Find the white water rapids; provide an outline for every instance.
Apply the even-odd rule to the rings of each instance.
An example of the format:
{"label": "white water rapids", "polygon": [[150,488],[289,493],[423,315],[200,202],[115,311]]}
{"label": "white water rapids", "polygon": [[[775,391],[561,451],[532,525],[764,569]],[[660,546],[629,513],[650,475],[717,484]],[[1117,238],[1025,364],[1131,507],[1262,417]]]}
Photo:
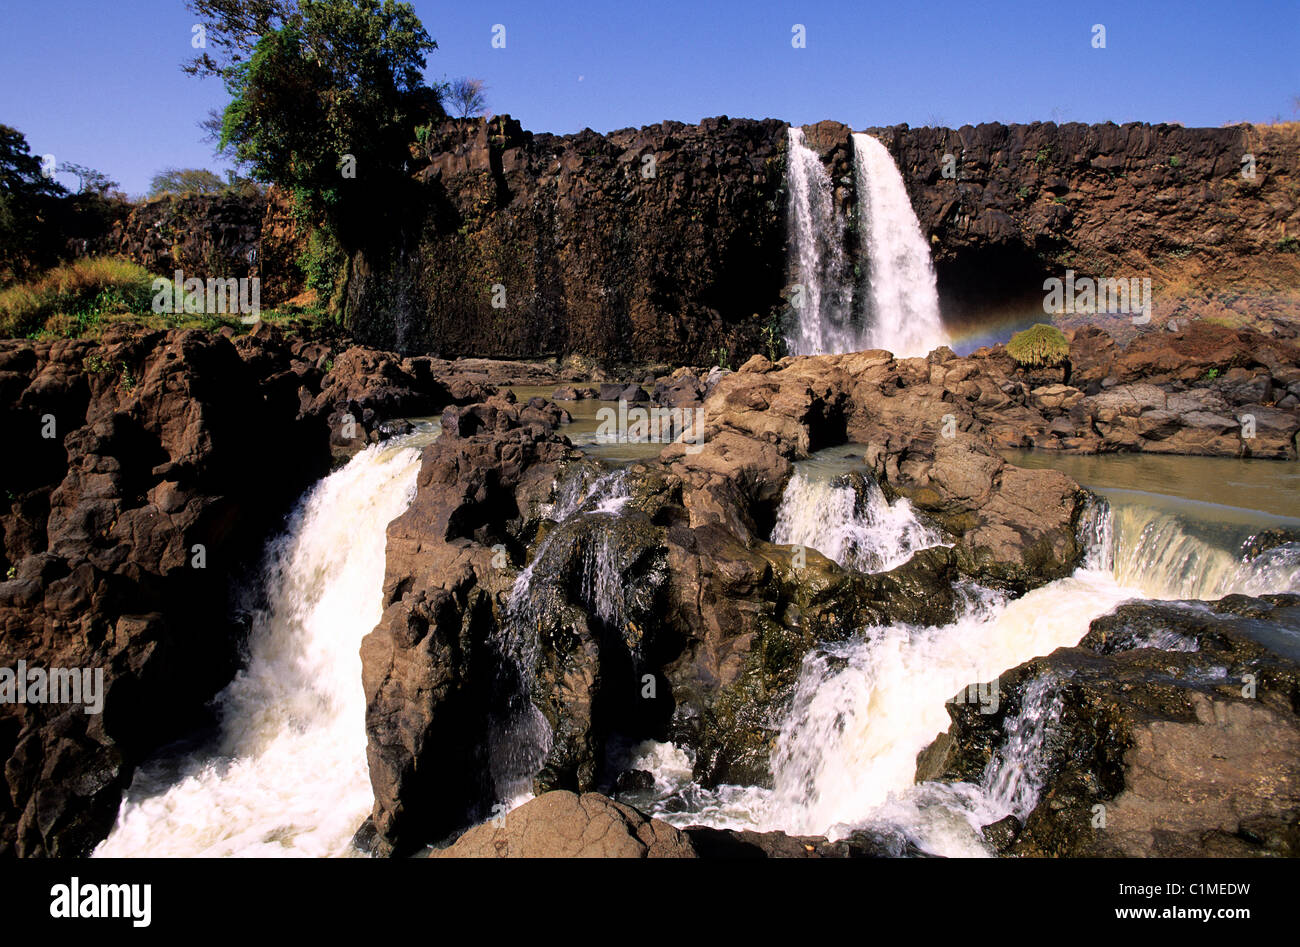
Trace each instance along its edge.
{"label": "white water rapids", "polygon": [[[1092,621],[1127,600],[1142,598],[1215,598],[1234,592],[1300,591],[1300,549],[1289,544],[1248,560],[1191,536],[1174,516],[1160,510],[1098,503],[1089,510],[1084,533],[1095,543],[1087,563],[1074,574],[1010,601],[979,587],[967,587],[965,613],[953,623],[935,628],[900,624],[866,630],[856,640],[824,646],[807,656],[772,759],[773,789],[727,786],[708,791],[693,783],[689,755],[668,744],[643,744],[630,765],[656,775],[656,815],[678,825],[700,824],[841,837],[856,828],[870,828],[907,838],[933,854],[964,856],[990,854],[978,829],[1007,815],[1025,816],[1035,803],[1040,786],[1037,751],[1059,708],[1050,681],[1031,682],[1019,715],[1007,719],[1007,738],[979,784],[914,783],[918,754],[950,725],[945,703],[977,682],[995,682],[1002,672],[1082,639]],[[845,517],[845,496],[833,488],[813,491],[796,477],[791,489],[805,500],[815,497],[822,509],[800,508],[797,527],[783,526],[775,541],[815,531],[812,524]],[[892,530],[876,530],[877,558],[888,563],[904,557],[901,545],[912,542],[903,513],[896,513]],[[840,543],[843,530],[823,530],[824,552]],[[979,693],[997,700],[993,687]]]}
{"label": "white water rapids", "polygon": [[[1006,720],[1006,739],[979,783],[914,783],[917,754],[950,724],[945,702],[975,682],[994,682],[1005,670],[1079,641],[1094,618],[1133,598],[1216,598],[1230,592],[1300,591],[1300,546],[1282,545],[1249,559],[1170,509],[1097,502],[1085,518],[1083,537],[1092,547],[1086,566],[1012,602],[974,585],[961,589],[966,604],[957,622],[935,628],[898,624],[864,630],[857,639],[818,648],[806,657],[772,757],[773,788],[724,786],[708,791],[693,783],[690,756],[670,744],[644,744],[631,766],[654,773],[658,793],[648,809],[671,822],[842,836],[855,828],[875,828],[941,855],[989,855],[978,829],[1008,814],[1025,815],[1039,793],[1038,749],[1059,708],[1052,680],[1031,681],[1018,714]],[[163,755],[140,769],[122,804],[116,825],[95,855],[350,855],[352,835],[371,807],[358,645],[379,620],[386,526],[413,498],[420,452],[405,440],[367,449],[310,491],[266,553],[263,608],[253,616],[247,665],[218,697],[219,733],[205,745]],[[903,500],[891,505],[873,482],[858,490],[836,475],[856,449],[802,465],[788,487],[772,538],[779,543],[811,545],[849,568],[881,572],[944,540]],[[504,728],[492,755],[501,800],[520,803],[550,732],[527,702],[514,729]],[[620,471],[596,478],[584,473],[560,486],[552,513],[556,518],[618,516],[630,493]],[[621,603],[609,546],[595,543],[581,578],[583,597],[598,616]],[[532,565],[520,574],[509,611],[525,619]],[[525,636],[506,642],[526,651],[533,643]]]}
{"label": "white water rapids", "polygon": [[866,133],[853,135],[859,249],[856,269],[847,263],[844,245],[845,224],[835,212],[833,183],[818,154],[807,146],[803,129],[791,127],[788,133],[787,170],[787,222],[791,252],[791,267],[801,291],[793,300],[796,320],[785,339],[791,355],[833,354],[876,348],[888,350],[900,357],[923,356],[949,340],[941,322],[936,279],[928,248],[901,175],[885,145]]}
{"label": "white water rapids", "polygon": [[283,534],[270,545],[264,566],[266,607],[254,615],[247,664],[217,698],[221,729],[215,743],[178,757],[163,758],[141,768],[125,796],[114,829],[95,851],[96,856],[338,856],[352,853],[351,839],[373,803],[366,761],[365,703],[361,682],[360,640],[380,621],[386,525],[404,511],[414,497],[420,450],[399,444],[370,446],[316,485],[300,503]]}

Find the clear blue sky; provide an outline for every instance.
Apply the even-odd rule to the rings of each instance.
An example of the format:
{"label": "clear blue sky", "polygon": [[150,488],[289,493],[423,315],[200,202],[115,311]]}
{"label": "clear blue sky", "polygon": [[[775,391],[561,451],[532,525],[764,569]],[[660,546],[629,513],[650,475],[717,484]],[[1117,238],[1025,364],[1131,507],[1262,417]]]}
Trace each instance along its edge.
{"label": "clear blue sky", "polygon": [[[896,123],[957,125],[985,121],[1177,121],[1190,126],[1296,118],[1292,98],[1300,94],[1300,1],[1213,0],[1055,3],[1050,0],[791,2],[672,0],[577,3],[564,0],[417,2],[413,5],[439,46],[429,59],[430,80],[469,75],[486,80],[491,111],[510,113],[533,131],[609,130],[673,119],[692,123],[705,116],[771,117],[802,124],[830,117],[858,128]],[[178,65],[190,55],[192,17],[181,0],[5,0],[0,13],[0,121],[24,131],[35,152],[98,168],[138,195],[154,172],[166,166],[220,168],[195,124],[225,99],[219,82],[185,77]],[[1097,22],[1106,26],[1106,49],[1093,49],[1091,28]],[[506,49],[491,48],[492,26],[506,25]],[[791,48],[791,27],[806,26],[807,48]]]}

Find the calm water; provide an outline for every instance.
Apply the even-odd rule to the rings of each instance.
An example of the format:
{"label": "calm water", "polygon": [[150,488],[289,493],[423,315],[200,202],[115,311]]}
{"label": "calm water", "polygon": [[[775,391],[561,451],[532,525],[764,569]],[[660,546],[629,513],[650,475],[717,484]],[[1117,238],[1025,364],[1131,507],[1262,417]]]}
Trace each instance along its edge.
{"label": "calm water", "polygon": [[[638,461],[656,458],[667,444],[661,442],[645,441],[620,441],[607,435],[598,435],[601,425],[600,409],[612,409],[617,417],[619,403],[592,399],[581,399],[574,401],[555,401],[557,405],[571,413],[572,423],[559,427],[559,432],[569,438],[576,447],[614,466],[620,466]],[[521,404],[539,396],[549,400],[561,384],[539,386],[507,386]],[[642,403],[642,407],[650,407],[648,403]],[[583,386],[579,382],[575,387]]]}
{"label": "calm water", "polygon": [[1292,461],[1140,454],[1069,455],[1046,451],[1006,451],[1002,454],[1010,462],[1025,468],[1050,468],[1062,471],[1086,487],[1109,498],[1135,502],[1145,499],[1149,503],[1168,506],[1179,500],[1194,503],[1203,515],[1225,522],[1246,525],[1300,525],[1300,463]]}

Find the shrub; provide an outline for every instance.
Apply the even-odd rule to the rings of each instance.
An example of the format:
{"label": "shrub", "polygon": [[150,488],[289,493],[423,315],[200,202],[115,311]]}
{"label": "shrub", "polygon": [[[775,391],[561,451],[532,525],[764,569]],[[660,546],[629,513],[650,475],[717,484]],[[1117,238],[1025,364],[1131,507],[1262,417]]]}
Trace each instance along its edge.
{"label": "shrub", "polygon": [[1006,346],[1006,351],[1019,366],[1025,368],[1053,367],[1061,364],[1067,359],[1069,352],[1069,344],[1063,333],[1055,327],[1040,323],[1013,335]]}
{"label": "shrub", "polygon": [[14,285],[0,292],[0,335],[7,337],[28,336],[47,328],[47,322],[55,326],[62,335],[78,335],[94,329],[101,315],[112,313],[149,313],[153,302],[152,277],[142,266],[120,258],[99,257],[80,259],[58,266],[29,281]]}

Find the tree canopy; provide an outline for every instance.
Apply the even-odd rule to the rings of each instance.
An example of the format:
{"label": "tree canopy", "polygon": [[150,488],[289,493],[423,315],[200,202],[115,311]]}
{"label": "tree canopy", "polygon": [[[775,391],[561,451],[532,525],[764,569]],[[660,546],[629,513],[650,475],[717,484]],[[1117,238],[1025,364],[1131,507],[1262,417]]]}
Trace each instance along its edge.
{"label": "tree canopy", "polygon": [[155,198],[167,194],[215,194],[223,190],[227,185],[218,174],[206,169],[187,169],[167,168],[154,175],[151,181],[148,193],[148,198]]}
{"label": "tree canopy", "polygon": [[10,278],[24,269],[34,253],[42,231],[41,225],[50,200],[66,193],[61,186],[43,173],[40,159],[30,154],[30,147],[24,135],[14,128],[0,124],[0,281]]}
{"label": "tree canopy", "polygon": [[223,79],[232,98],[221,116],[219,148],[228,149],[254,179],[290,187],[300,207],[325,221],[341,244],[352,244],[379,200],[392,207],[391,196],[402,184],[416,125],[443,114],[437,91],[423,83],[426,54],[436,47],[409,4],[392,0],[241,0],[195,0],[191,9],[211,18],[205,35],[212,52],[206,51],[186,67],[196,74],[217,74]]}

